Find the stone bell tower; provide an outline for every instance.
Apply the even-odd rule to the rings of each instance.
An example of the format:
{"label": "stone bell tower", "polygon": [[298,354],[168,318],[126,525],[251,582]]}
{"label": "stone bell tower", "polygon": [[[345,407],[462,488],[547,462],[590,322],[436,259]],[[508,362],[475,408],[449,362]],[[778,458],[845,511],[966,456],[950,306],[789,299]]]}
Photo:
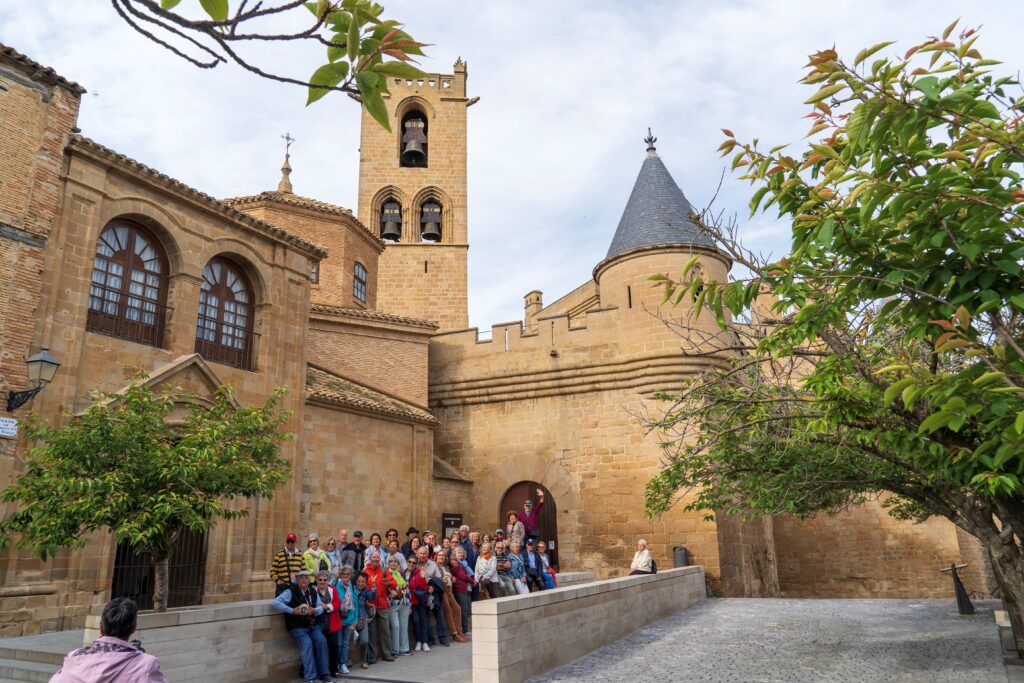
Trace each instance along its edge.
{"label": "stone bell tower", "polygon": [[377,306],[381,311],[436,321],[444,332],[468,327],[467,278],[467,176],[466,109],[479,99],[466,97],[466,65],[460,58],[454,65],[453,74],[430,74],[415,80],[389,78],[390,96],[385,97],[392,131],[388,132],[363,111],[361,127],[358,214],[361,221],[387,243],[380,259]]}

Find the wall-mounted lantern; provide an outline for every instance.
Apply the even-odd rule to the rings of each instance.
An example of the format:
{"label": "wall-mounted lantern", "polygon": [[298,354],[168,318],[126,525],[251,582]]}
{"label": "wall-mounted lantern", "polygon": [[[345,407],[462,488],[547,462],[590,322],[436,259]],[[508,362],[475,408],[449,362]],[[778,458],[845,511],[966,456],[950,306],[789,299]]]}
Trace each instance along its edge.
{"label": "wall-mounted lantern", "polygon": [[16,410],[41,391],[45,386],[51,382],[61,364],[54,356],[49,353],[48,348],[43,347],[39,352],[26,360],[29,384],[32,388],[24,391],[14,392],[8,392],[7,399],[7,412]]}

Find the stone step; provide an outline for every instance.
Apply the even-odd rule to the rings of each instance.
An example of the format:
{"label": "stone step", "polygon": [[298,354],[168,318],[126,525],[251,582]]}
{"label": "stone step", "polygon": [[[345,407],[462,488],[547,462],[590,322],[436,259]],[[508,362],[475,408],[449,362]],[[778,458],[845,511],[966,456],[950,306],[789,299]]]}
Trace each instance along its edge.
{"label": "stone step", "polygon": [[0,679],[6,678],[24,682],[30,682],[47,683],[58,669],[59,665],[29,661],[4,658],[0,658]]}
{"label": "stone step", "polygon": [[0,659],[29,661],[60,666],[67,652],[60,652],[30,649],[5,647],[0,640]]}

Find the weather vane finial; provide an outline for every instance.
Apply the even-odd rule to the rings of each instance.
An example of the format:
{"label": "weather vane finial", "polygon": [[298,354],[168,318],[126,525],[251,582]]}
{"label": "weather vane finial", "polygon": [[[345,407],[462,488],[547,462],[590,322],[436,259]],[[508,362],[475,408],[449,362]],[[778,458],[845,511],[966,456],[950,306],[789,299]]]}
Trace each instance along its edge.
{"label": "weather vane finial", "polygon": [[282,193],[287,193],[291,194],[293,190],[290,180],[291,167],[290,164],[290,145],[296,140],[290,135],[289,131],[281,138],[286,141],[286,153],[284,163],[281,169],[282,173],[282,177],[277,190]]}
{"label": "weather vane finial", "polygon": [[652,135],[650,126],[648,129],[648,134],[644,141],[647,145],[647,152],[654,152],[656,148],[654,144],[658,139]]}

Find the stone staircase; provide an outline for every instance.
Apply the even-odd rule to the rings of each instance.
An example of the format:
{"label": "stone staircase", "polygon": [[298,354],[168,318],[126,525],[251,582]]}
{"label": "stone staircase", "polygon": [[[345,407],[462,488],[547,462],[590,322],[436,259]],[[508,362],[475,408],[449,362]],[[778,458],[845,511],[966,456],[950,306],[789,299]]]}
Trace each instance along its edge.
{"label": "stone staircase", "polygon": [[0,639],[0,683],[11,683],[12,681],[46,683],[60,667],[66,654],[83,645],[84,630],[73,630],[30,636]]}

